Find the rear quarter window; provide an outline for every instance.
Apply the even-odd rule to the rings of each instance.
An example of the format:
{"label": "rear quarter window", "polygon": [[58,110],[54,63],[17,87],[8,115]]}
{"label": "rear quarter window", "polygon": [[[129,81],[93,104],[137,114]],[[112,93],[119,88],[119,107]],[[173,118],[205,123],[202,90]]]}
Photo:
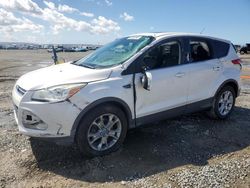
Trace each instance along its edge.
{"label": "rear quarter window", "polygon": [[227,56],[228,52],[229,52],[230,44],[225,42],[214,40],[211,41],[211,42],[213,50],[214,56],[214,57],[219,58],[221,58]]}

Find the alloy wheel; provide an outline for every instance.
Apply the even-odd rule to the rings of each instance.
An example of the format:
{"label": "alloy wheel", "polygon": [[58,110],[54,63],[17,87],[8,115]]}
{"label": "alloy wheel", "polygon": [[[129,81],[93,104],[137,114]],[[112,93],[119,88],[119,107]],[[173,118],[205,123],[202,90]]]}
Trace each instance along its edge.
{"label": "alloy wheel", "polygon": [[108,113],[109,114],[105,114],[101,115],[94,120],[91,124],[88,130],[87,136],[88,142],[91,148],[97,151],[103,151],[108,149],[112,147],[119,140],[122,130],[121,119],[120,121],[119,117],[114,114]]}
{"label": "alloy wheel", "polygon": [[234,100],[233,93],[231,91],[227,90],[228,91],[224,91],[221,95],[218,103],[218,110],[219,112],[222,116],[226,116],[231,110],[233,106]]}

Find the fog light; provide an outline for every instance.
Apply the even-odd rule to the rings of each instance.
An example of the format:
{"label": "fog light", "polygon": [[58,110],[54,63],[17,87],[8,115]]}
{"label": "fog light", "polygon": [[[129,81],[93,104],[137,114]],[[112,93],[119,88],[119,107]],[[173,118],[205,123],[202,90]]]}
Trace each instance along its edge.
{"label": "fog light", "polygon": [[41,119],[31,112],[26,110],[24,110],[22,116],[22,123],[24,127],[31,129],[46,130],[48,128],[47,124],[44,123]]}

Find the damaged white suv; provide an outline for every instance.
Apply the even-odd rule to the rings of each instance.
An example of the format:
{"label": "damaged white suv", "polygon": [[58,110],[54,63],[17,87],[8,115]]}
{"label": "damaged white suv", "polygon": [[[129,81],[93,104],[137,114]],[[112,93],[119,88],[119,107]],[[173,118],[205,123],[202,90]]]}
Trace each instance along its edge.
{"label": "damaged white suv", "polygon": [[91,156],[103,155],[114,151],[120,147],[125,138],[127,130],[144,124],[179,115],[202,110],[208,111],[211,116],[218,119],[223,119],[229,116],[233,109],[236,98],[239,94],[240,88],[239,84],[241,67],[240,60],[232,44],[228,41],[200,35],[175,33],[145,33],[133,35],[119,39],[99,49],[87,56],[77,61],[43,68],[23,75],[17,82],[13,90],[13,99],[15,115],[20,132],[28,136],[44,138],[58,142],[76,142],[80,150],[84,155]]}

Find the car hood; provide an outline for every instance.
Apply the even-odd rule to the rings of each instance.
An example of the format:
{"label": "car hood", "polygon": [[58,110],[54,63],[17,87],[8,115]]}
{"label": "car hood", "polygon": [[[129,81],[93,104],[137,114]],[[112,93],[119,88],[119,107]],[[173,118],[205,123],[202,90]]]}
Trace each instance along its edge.
{"label": "car hood", "polygon": [[66,63],[64,64],[54,65],[44,68],[33,71],[28,73],[24,75],[19,78],[16,84],[20,86],[22,88],[26,90],[35,90],[63,84],[77,83],[86,82],[84,83],[91,82],[106,79],[110,76],[112,70],[108,69],[92,69],[79,66],[70,63]]}

